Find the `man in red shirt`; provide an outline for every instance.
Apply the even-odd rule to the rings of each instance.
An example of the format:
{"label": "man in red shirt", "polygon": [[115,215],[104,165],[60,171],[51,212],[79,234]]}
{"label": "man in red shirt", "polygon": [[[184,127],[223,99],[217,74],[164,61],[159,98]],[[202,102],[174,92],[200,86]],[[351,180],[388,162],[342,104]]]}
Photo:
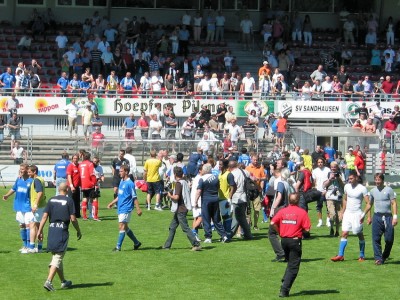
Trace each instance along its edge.
{"label": "man in red shirt", "polygon": [[386,76],[386,78],[384,82],[382,83],[381,88],[382,91],[385,95],[385,99],[390,100],[391,96],[391,95],[393,92],[394,87],[394,83],[392,81],[391,83],[391,78],[390,76]]}
{"label": "man in red shirt", "polygon": [[294,193],[289,196],[289,206],[278,211],[276,215],[272,219],[271,224],[280,235],[282,247],[285,253],[285,257],[288,262],[286,270],[283,279],[279,297],[289,297],[289,292],[297,276],[301,260],[302,250],[302,241],[303,232],[309,232],[311,225],[310,220],[306,211],[298,206],[299,200],[299,193]]}
{"label": "man in red shirt", "polygon": [[[90,160],[90,153],[86,152],[83,155],[83,161],[79,165],[79,171],[81,183],[82,197],[82,214],[83,220],[87,220],[87,205],[88,199],[90,199],[93,192],[94,192],[97,181],[94,168],[94,164]],[[99,220],[97,216],[98,210],[98,201],[93,201],[92,207],[94,218],[97,222]]]}
{"label": "man in red shirt", "polygon": [[105,138],[104,134],[101,133],[100,128],[101,127],[96,127],[94,132],[92,134],[92,149],[93,153],[98,153],[102,146]]}
{"label": "man in red shirt", "polygon": [[74,203],[75,208],[75,212],[76,218],[80,218],[81,217],[80,212],[80,184],[79,163],[79,156],[80,155],[76,154],[72,157],[72,163],[69,164],[67,168],[67,180],[71,197]]}

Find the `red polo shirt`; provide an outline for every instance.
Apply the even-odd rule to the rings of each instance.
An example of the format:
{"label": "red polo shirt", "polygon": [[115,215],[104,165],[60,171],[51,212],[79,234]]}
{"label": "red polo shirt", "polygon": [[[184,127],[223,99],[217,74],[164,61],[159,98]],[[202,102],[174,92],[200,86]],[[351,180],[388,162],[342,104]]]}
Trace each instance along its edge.
{"label": "red polo shirt", "polygon": [[301,239],[303,234],[303,230],[309,230],[311,226],[311,223],[307,213],[305,210],[295,205],[290,205],[280,210],[279,210],[277,214],[273,217],[272,221],[278,228],[279,233],[282,238],[293,238],[297,237],[297,238]]}
{"label": "red polo shirt", "polygon": [[394,84],[395,83],[391,82],[385,80],[382,84],[381,88],[385,93],[390,94],[391,94],[394,88]]}
{"label": "red polo shirt", "polygon": [[72,163],[68,165],[67,170],[67,175],[71,175],[72,183],[75,188],[80,186],[80,178],[79,169],[79,165],[74,165],[76,164]]}

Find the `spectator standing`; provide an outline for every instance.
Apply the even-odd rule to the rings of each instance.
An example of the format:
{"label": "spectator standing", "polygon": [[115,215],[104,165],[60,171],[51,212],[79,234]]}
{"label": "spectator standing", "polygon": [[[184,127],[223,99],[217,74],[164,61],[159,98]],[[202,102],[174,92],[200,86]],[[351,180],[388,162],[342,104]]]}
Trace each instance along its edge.
{"label": "spectator standing", "polygon": [[250,19],[248,14],[246,14],[244,19],[240,21],[240,26],[242,34],[242,40],[244,44],[244,50],[252,50],[250,45],[252,34],[253,28],[253,24],[251,20]]}

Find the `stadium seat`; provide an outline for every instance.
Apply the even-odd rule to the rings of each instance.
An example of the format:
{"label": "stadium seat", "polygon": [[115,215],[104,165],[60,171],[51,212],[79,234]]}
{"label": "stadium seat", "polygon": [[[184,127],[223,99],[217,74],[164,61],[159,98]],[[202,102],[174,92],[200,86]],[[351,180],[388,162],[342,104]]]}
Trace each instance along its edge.
{"label": "stadium seat", "polygon": [[6,42],[11,43],[15,43],[16,41],[15,42],[15,37],[13,36],[6,36],[5,39]]}
{"label": "stadium seat", "polygon": [[20,58],[20,56],[19,52],[11,52],[10,55],[11,58],[18,59]]}
{"label": "stadium seat", "polygon": [[32,56],[32,58],[37,59],[41,59],[42,57],[42,53],[40,52],[36,52],[38,53],[33,53]]}
{"label": "stadium seat", "polygon": [[0,58],[4,59],[9,57],[9,53],[4,51],[5,52],[1,51],[0,54]]}
{"label": "stadium seat", "polygon": [[40,45],[39,48],[40,51],[47,51],[48,49],[48,47],[45,43],[44,45]]}
{"label": "stadium seat", "polygon": [[3,33],[7,35],[11,35],[14,34],[14,29],[12,28],[4,28],[3,31]]}
{"label": "stadium seat", "polygon": [[56,74],[56,70],[52,69],[48,69],[46,73],[47,73],[47,75],[51,76],[55,76]]}
{"label": "stadium seat", "polygon": [[25,30],[20,28],[16,29],[15,30],[15,34],[18,35],[23,35],[25,32]]}
{"label": "stadium seat", "polygon": [[8,44],[8,46],[7,46],[9,50],[15,51],[16,49],[16,45],[14,44]]}
{"label": "stadium seat", "polygon": [[32,56],[33,55],[29,52],[26,52],[22,53],[22,58],[25,59],[30,59]]}
{"label": "stadium seat", "polygon": [[45,75],[45,71],[42,69],[38,69],[37,73],[39,73],[37,74],[41,76]]}
{"label": "stadium seat", "polygon": [[44,64],[45,67],[52,68],[54,67],[54,62],[50,60],[46,60]]}
{"label": "stadium seat", "polygon": [[2,61],[2,65],[7,67],[11,66],[11,61],[9,59],[5,59],[3,60]]}
{"label": "stadium seat", "polygon": [[46,52],[42,53],[43,58],[46,59],[52,59],[53,55],[53,53],[51,52]]}

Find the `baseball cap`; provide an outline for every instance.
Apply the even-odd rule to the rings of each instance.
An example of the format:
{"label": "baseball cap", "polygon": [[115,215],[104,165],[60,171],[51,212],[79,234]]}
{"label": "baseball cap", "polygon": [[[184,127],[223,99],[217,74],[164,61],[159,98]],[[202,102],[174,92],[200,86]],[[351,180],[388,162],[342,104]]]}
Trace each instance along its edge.
{"label": "baseball cap", "polygon": [[384,80],[384,77],[380,77],[380,80]]}
{"label": "baseball cap", "polygon": [[354,150],[351,146],[350,148],[349,146],[348,151],[353,151]]}
{"label": "baseball cap", "polygon": [[269,64],[269,62],[267,61],[263,61],[263,64]]}
{"label": "baseball cap", "polygon": [[304,153],[304,151],[305,150],[301,149],[300,148],[299,153]]}
{"label": "baseball cap", "polygon": [[177,160],[177,156],[174,154],[170,155],[169,158],[171,158],[175,160]]}

